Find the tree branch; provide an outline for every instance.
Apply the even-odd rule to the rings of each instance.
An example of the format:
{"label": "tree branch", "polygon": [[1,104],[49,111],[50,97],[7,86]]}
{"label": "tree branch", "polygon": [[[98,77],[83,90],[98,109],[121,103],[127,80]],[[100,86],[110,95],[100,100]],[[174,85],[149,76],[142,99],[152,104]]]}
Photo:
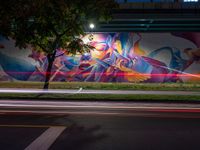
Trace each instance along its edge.
{"label": "tree branch", "polygon": [[61,56],[65,54],[64,53],[67,51],[63,52],[63,53],[56,56],[55,55],[56,58]]}
{"label": "tree branch", "polygon": [[63,31],[64,32],[58,35],[60,38],[69,31],[69,28],[67,28],[67,29]]}
{"label": "tree branch", "polygon": [[48,51],[46,49],[41,43],[37,42],[36,43],[44,52],[48,53]]}

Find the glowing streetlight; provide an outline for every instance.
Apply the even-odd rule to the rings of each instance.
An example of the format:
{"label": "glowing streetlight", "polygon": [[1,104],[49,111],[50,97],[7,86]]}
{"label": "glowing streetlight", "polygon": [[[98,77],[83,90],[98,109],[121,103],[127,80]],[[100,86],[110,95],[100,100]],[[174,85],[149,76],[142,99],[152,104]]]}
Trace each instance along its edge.
{"label": "glowing streetlight", "polygon": [[94,29],[95,25],[92,23],[89,24],[90,29]]}

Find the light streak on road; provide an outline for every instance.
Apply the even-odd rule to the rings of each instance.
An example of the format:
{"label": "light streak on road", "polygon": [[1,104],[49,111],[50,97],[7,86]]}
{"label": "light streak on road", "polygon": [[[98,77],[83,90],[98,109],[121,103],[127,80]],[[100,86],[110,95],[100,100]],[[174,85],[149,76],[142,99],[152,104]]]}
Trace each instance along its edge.
{"label": "light streak on road", "polygon": [[[186,113],[197,113],[198,116],[194,116],[200,118],[200,104],[193,104],[159,103],[142,103],[118,102],[112,103],[114,102],[75,102],[53,101],[42,101],[20,100],[1,100],[0,103],[0,113],[15,114],[15,113],[24,114],[61,114],[88,115],[97,115],[128,116],[144,116],[144,112],[145,112],[145,116],[149,116],[153,115],[150,113],[157,113],[156,115],[154,114],[153,116],[160,116],[159,112],[160,113],[173,113],[177,114]],[[187,116],[179,116],[179,118],[181,117],[185,118]]]}
{"label": "light streak on road", "polygon": [[[71,109],[69,108],[77,109],[119,109],[117,110],[124,109],[128,110],[133,109],[151,109],[153,110],[158,109],[162,110],[165,109],[182,110],[187,109],[187,107],[181,106],[168,106],[160,104],[161,105],[155,106],[151,105],[147,106],[143,105],[143,106],[138,105],[138,106],[135,104],[131,106],[131,104],[123,105],[117,105],[113,104],[113,106],[101,105],[95,105],[97,104],[91,105],[71,105],[67,102],[57,102],[59,101],[53,102],[42,102],[38,101],[34,102],[26,101],[17,101],[13,100],[15,101],[6,101],[0,102],[0,106],[1,108],[6,107],[11,107],[28,108],[35,108],[42,109],[40,108],[47,109]],[[198,107],[192,107],[188,108],[191,110],[195,110],[200,111],[200,108]]]}
{"label": "light streak on road", "polygon": [[118,94],[122,95],[131,94],[135,95],[139,94],[152,95],[199,95],[200,97],[200,92],[194,91],[149,91],[129,90],[123,91],[125,90],[87,90],[80,88],[79,90],[63,89],[51,89],[47,90],[37,89],[0,89],[0,93],[12,93],[31,94],[67,94],[71,95],[76,94]]}

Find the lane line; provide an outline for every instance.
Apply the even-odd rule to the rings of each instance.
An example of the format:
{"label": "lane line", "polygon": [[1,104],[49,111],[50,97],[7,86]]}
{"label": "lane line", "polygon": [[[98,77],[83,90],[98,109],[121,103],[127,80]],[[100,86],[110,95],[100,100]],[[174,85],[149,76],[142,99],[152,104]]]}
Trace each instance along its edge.
{"label": "lane line", "polygon": [[48,150],[50,147],[60,135],[66,128],[67,127],[51,127],[44,132],[36,139],[29,145],[24,149],[26,150]]}
{"label": "lane line", "polygon": [[53,126],[55,125],[27,125],[23,124],[15,125],[5,124],[1,124],[0,127],[15,127],[19,128],[17,127],[22,128],[20,127],[25,128],[43,128],[56,127],[65,127],[67,126],[59,125],[61,126],[57,125]]}

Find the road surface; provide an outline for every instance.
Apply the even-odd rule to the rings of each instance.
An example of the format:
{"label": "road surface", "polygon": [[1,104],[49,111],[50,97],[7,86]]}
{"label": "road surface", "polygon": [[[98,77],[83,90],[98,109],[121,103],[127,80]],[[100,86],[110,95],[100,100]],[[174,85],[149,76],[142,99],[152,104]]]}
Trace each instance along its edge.
{"label": "road surface", "polygon": [[16,150],[26,149],[28,150],[39,149],[43,150],[47,149],[54,150],[109,150],[167,150],[177,150],[200,149],[199,141],[200,137],[200,104],[188,104],[166,103],[142,103],[138,102],[134,103],[126,102],[77,102],[49,101],[7,100],[0,100],[0,145],[1,149]]}

